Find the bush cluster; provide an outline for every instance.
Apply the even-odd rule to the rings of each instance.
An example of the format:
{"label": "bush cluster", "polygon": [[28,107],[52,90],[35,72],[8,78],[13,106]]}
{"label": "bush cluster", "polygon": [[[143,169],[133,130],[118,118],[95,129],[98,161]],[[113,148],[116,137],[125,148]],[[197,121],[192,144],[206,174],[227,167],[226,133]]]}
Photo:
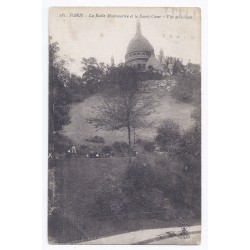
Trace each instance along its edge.
{"label": "bush cluster", "polygon": [[92,137],[88,139],[85,140],[89,142],[100,143],[105,143],[105,141],[103,137],[97,136],[93,136],[95,137]]}
{"label": "bush cluster", "polygon": [[57,153],[62,154],[60,153],[65,153],[72,144],[72,142],[68,137],[64,136],[59,133],[55,133],[57,134],[54,134],[54,152]]}
{"label": "bush cluster", "polygon": [[197,76],[192,76],[179,76],[177,79],[177,84],[172,88],[171,93],[172,96],[179,101],[187,103],[189,103],[196,100],[200,96],[201,80],[199,75]]}
{"label": "bush cluster", "polygon": [[117,141],[113,143],[112,146],[116,151],[116,152],[121,153],[128,153],[129,147],[127,143],[122,141]]}
{"label": "bush cluster", "polygon": [[154,152],[155,148],[154,142],[145,142],[144,147],[144,149],[148,152]]}

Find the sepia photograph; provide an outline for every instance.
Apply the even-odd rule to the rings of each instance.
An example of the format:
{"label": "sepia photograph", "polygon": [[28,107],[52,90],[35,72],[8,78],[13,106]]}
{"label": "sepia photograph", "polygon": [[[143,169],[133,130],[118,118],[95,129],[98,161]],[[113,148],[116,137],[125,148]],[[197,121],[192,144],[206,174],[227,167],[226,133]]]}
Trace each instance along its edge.
{"label": "sepia photograph", "polygon": [[48,84],[48,188],[48,210],[47,214],[48,228],[47,241],[52,245],[201,245],[202,227],[202,163],[201,136],[202,132],[201,105],[202,92],[201,41],[201,9],[193,7],[108,7],[51,7],[49,11]]}

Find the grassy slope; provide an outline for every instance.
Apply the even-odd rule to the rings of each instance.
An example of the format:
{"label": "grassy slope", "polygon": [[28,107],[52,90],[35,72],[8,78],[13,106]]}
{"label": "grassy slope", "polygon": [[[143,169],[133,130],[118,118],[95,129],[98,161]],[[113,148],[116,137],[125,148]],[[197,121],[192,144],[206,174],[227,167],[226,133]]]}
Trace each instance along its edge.
{"label": "grassy slope", "polygon": [[[88,123],[86,119],[91,117],[95,117],[97,114],[95,107],[101,104],[101,102],[97,96],[93,96],[81,103],[74,104],[71,109],[71,124],[65,127],[64,134],[73,140],[77,145],[86,144],[85,140],[91,136],[97,135],[102,136],[105,140],[107,144],[111,144],[115,141],[127,141],[127,134],[126,130],[122,131],[106,131],[101,129],[97,130],[94,126]],[[142,129],[136,131],[137,137],[148,139],[153,139],[156,134],[156,129],[163,120],[167,118],[171,119],[180,125],[181,129],[187,129],[192,125],[192,121],[190,117],[193,110],[193,106],[191,104],[181,103],[172,98],[166,90],[164,88],[155,90],[151,93],[155,98],[157,100],[158,104],[155,109],[155,112],[150,115],[147,119],[149,123],[153,122],[153,124],[146,128]]]}

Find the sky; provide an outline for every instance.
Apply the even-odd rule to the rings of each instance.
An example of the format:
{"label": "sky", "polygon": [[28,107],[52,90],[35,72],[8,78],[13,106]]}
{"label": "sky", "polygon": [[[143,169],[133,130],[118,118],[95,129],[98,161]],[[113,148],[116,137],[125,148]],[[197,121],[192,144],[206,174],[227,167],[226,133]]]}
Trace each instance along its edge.
{"label": "sky", "polygon": [[135,34],[136,30],[136,20],[140,20],[142,33],[149,41],[154,48],[156,57],[162,47],[165,56],[169,56],[182,58],[185,63],[189,61],[200,64],[200,12],[198,8],[85,8],[81,7],[77,8],[61,7],[59,8],[51,8],[49,18],[49,34],[52,38],[52,41],[58,42],[60,48],[59,55],[63,58],[69,58],[73,59],[68,66],[71,72],[80,75],[82,74],[80,61],[83,57],[87,58],[94,57],[100,62],[110,64],[111,57],[113,54],[115,64],[125,61],[125,56],[128,44]]}

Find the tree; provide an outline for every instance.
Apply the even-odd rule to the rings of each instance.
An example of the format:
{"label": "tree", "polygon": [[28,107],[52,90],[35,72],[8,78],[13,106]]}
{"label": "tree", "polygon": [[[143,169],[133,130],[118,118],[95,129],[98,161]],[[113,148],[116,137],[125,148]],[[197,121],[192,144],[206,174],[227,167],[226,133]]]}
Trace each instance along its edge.
{"label": "tree", "polygon": [[93,57],[89,57],[91,58],[82,58],[81,64],[83,65],[81,69],[84,72],[82,76],[82,80],[90,94],[92,94],[96,93],[99,89],[101,82],[101,80],[106,70],[104,63],[98,63],[98,61]]}
{"label": "tree", "polygon": [[103,103],[98,108],[99,114],[97,118],[90,120],[95,123],[97,127],[102,127],[108,130],[119,130],[124,128],[128,131],[129,160],[130,162],[131,150],[131,130],[139,127],[143,125],[144,118],[152,112],[154,107],[152,97],[146,95],[142,93],[141,86],[139,81],[138,74],[136,70],[130,67],[124,66],[118,66],[109,68],[103,79],[102,90],[102,96]]}
{"label": "tree", "polygon": [[66,88],[69,82],[70,77],[70,73],[66,67],[66,62],[59,57],[58,53],[60,49],[57,42],[52,42],[52,38],[50,36],[49,43],[49,144],[53,146],[53,133],[62,130],[63,126],[67,125],[70,121],[69,112],[69,105],[70,101],[66,92]]}
{"label": "tree", "polygon": [[70,77],[69,82],[66,89],[68,98],[69,99],[71,103],[75,103],[80,102],[82,101],[89,96],[89,92],[86,88],[85,84],[83,82],[82,77],[75,74],[71,74]]}
{"label": "tree", "polygon": [[172,76],[173,75],[184,75],[186,71],[186,69],[184,65],[182,64],[182,60],[178,59],[179,58],[170,57],[166,57],[166,58],[163,63],[163,72],[168,75]]}
{"label": "tree", "polygon": [[173,65],[173,75],[181,75],[185,73],[185,68],[181,61],[179,59],[175,60],[175,61]]}
{"label": "tree", "polygon": [[178,189],[183,185],[182,191],[180,193],[181,200],[182,200],[188,205],[192,205],[196,207],[200,208],[201,196],[201,128],[200,111],[199,106],[193,111],[192,117],[195,122],[193,126],[189,129],[182,132],[180,132],[179,126],[170,120],[166,120],[160,128],[158,128],[158,133],[156,137],[156,142],[160,145],[162,150],[168,153],[168,155],[173,161],[177,160],[184,166],[181,174],[182,178],[178,180]]}

